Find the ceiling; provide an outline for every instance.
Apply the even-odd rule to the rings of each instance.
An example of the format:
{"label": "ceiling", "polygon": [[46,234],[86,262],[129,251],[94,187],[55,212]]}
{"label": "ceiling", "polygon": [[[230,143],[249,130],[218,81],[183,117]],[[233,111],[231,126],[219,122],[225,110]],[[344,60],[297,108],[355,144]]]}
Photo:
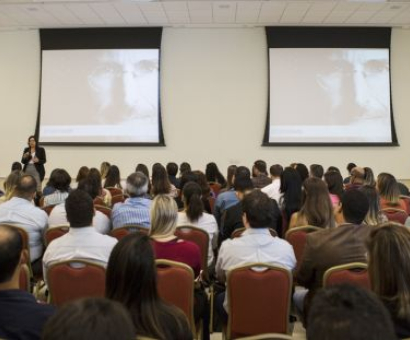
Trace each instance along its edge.
{"label": "ceiling", "polygon": [[254,0],[232,1],[205,1],[199,0],[181,1],[157,0],[159,1],[107,0],[86,1],[82,0],[0,0],[0,30],[14,30],[44,28],[143,26],[188,27],[248,27],[276,25],[296,25],[361,26],[382,26],[410,28],[410,0],[349,0],[320,0],[314,1],[272,0],[258,1]]}

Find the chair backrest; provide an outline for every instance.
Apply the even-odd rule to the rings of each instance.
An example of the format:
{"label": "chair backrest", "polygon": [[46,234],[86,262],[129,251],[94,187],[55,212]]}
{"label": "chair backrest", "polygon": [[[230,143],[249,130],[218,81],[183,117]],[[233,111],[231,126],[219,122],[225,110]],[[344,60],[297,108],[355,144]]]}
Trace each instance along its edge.
{"label": "chair backrest", "polygon": [[125,198],[123,194],[119,194],[121,195],[113,195],[111,201],[112,206],[113,206],[117,203],[121,203],[125,201]]}
{"label": "chair backrest", "polygon": [[49,205],[47,206],[42,208],[42,210],[44,210],[47,214],[49,216],[54,208],[56,206],[54,205]]}
{"label": "chair backrest", "polygon": [[112,196],[119,195],[123,195],[123,193],[122,189],[114,187],[106,187],[104,188],[110,192]]}
{"label": "chair backrest", "polygon": [[391,221],[398,222],[398,223],[405,224],[406,220],[409,216],[407,212],[403,210],[399,209],[391,208],[384,208],[386,209],[381,209],[381,210],[390,222]]}
{"label": "chair backrest", "polygon": [[105,268],[101,265],[89,261],[73,259],[74,260],[62,261],[51,265],[46,272],[47,282],[50,294],[50,302],[56,306],[60,306],[68,302],[85,297],[104,297],[105,293]]}
{"label": "chair backrest", "polygon": [[29,292],[31,292],[30,280],[31,274],[30,275],[30,270],[27,264],[21,264],[20,268],[19,279],[19,289],[22,290]]}
{"label": "chair backrest", "polygon": [[192,268],[185,264],[173,261],[158,259],[160,260],[156,260],[157,274],[157,287],[159,296],[165,301],[181,309],[187,317],[190,323],[194,335],[195,333],[194,310],[194,274]]}
{"label": "chair backrest", "polygon": [[307,236],[309,233],[321,230],[321,228],[316,227],[307,225],[307,226],[296,227],[288,230],[285,235],[285,239],[291,244],[294,250],[295,255],[297,263],[296,268],[296,273],[299,268],[302,261],[303,253],[305,248]]}
{"label": "chair backrest", "polygon": [[149,232],[149,228],[143,226],[137,225],[127,225],[122,227],[114,229],[110,232],[111,236],[115,237],[118,241],[122,239],[124,237],[131,233],[141,233],[147,236]]}
{"label": "chair backrest", "polygon": [[[244,226],[243,228],[239,228],[234,230],[231,235],[231,238],[235,238],[243,236],[242,235],[244,231],[245,233],[246,228]],[[270,234],[274,237],[278,236],[275,230],[271,228],[269,228],[269,230]]]}
{"label": "chair backrest", "polygon": [[326,287],[338,284],[345,283],[350,283],[361,287],[366,289],[370,289],[370,282],[366,263],[354,262],[356,263],[350,263],[333,267],[329,269],[324,273],[323,282],[323,287]]}
{"label": "chair backrest", "polygon": [[175,235],[179,238],[185,240],[190,241],[198,245],[200,249],[201,255],[201,268],[204,279],[207,280],[208,278],[208,260],[209,238],[209,234],[204,230],[197,227],[187,225],[189,226],[180,226],[176,228]]}
{"label": "chair backrest", "polygon": [[276,333],[289,334],[289,320],[292,285],[292,274],[287,270],[281,267],[273,266],[262,263],[253,263],[245,266],[238,267],[228,271],[227,280],[228,313],[229,314],[227,336],[228,339],[267,333]]}
{"label": "chair backrest", "polygon": [[111,215],[112,209],[104,205],[98,204],[94,204],[94,208],[99,211],[103,213],[109,218],[111,218]]}
{"label": "chair backrest", "polygon": [[45,240],[45,245],[47,246],[49,245],[51,241],[64,235],[69,231],[69,225],[58,225],[47,229],[44,236]]}

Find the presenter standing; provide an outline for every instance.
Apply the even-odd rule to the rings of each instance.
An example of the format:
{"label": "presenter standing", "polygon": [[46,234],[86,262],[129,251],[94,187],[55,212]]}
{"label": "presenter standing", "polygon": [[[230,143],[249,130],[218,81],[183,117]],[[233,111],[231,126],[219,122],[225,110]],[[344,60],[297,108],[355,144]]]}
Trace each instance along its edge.
{"label": "presenter standing", "polygon": [[44,148],[38,146],[35,135],[28,138],[28,146],[24,149],[22,158],[21,162],[24,164],[23,171],[26,174],[32,175],[36,179],[37,185],[37,192],[41,192],[42,188],[41,184],[45,176],[45,172],[44,163],[46,163],[46,153]]}

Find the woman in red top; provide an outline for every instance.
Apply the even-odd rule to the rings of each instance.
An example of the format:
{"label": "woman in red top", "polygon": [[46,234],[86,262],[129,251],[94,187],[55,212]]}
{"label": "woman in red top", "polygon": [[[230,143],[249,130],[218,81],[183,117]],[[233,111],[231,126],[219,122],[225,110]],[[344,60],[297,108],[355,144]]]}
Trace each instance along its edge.
{"label": "woman in red top", "polygon": [[156,196],[153,201],[151,208],[151,225],[150,234],[156,259],[165,259],[185,263],[193,269],[196,278],[199,276],[201,267],[201,255],[199,247],[195,243],[179,239],[174,235],[176,230],[178,213],[177,206],[175,200],[167,195],[162,194]]}
{"label": "woman in red top", "polygon": [[379,173],[376,186],[380,196],[380,201],[381,209],[394,208],[403,210],[409,214],[410,213],[404,200],[400,198],[400,191],[395,177],[388,173]]}

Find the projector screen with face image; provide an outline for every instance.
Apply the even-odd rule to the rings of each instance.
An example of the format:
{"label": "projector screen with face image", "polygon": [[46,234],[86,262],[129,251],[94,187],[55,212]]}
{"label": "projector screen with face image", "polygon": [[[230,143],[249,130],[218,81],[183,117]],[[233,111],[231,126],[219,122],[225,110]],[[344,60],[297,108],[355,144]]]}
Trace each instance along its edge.
{"label": "projector screen with face image", "polygon": [[104,144],[151,143],[159,143],[160,139],[159,90],[159,49],[67,49],[63,50],[42,50],[42,72],[40,118],[39,134],[41,143],[100,143]]}
{"label": "projector screen with face image", "polygon": [[270,86],[269,143],[317,143],[321,144],[348,143],[392,143],[392,134],[390,104],[390,90],[389,49],[361,48],[269,48],[270,68]]}

